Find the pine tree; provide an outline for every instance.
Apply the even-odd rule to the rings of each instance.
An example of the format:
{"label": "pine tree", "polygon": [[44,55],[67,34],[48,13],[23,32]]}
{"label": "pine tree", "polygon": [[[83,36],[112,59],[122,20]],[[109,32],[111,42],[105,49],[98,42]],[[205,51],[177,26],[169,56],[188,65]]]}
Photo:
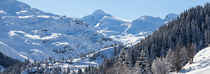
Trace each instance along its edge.
{"label": "pine tree", "polygon": [[70,73],[71,69],[70,71],[70,67],[67,68],[67,73]]}
{"label": "pine tree", "polygon": [[131,64],[130,59],[128,55],[128,52],[124,49],[126,48],[123,48],[120,53],[119,61],[118,62],[119,68],[117,68],[117,73],[122,74],[128,74],[132,71],[130,70],[131,68]]}
{"label": "pine tree", "polygon": [[79,68],[77,74],[82,74],[82,69]]}
{"label": "pine tree", "polygon": [[116,46],[114,46],[114,56],[117,56],[118,52],[117,50],[118,50]]}
{"label": "pine tree", "polygon": [[137,60],[135,64],[135,69],[134,74],[151,74],[150,66],[149,63],[147,53],[144,51],[146,50],[142,50],[139,57],[137,57]]}

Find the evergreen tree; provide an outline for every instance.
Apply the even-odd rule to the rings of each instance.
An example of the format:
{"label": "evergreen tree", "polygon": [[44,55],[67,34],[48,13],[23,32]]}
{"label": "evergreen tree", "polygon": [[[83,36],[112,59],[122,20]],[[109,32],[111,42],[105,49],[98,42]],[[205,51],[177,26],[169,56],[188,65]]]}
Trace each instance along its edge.
{"label": "evergreen tree", "polygon": [[153,60],[152,65],[151,69],[152,67],[151,71],[152,69],[153,74],[167,74],[168,73],[170,69],[169,66],[170,66],[166,60],[165,58],[155,58],[157,59]]}
{"label": "evergreen tree", "polygon": [[77,74],[83,74],[82,71],[83,70],[79,68]]}
{"label": "evergreen tree", "polygon": [[129,74],[131,72],[130,68],[131,70],[131,65],[130,60],[128,54],[128,52],[124,49],[126,48],[123,48],[120,53],[119,62],[118,61],[119,67],[117,70],[118,73],[121,74]]}
{"label": "evergreen tree", "polygon": [[67,68],[67,73],[70,73],[71,69],[70,71],[70,67]]}
{"label": "evergreen tree", "polygon": [[149,63],[147,53],[144,51],[146,50],[142,50],[139,57],[138,57],[136,62],[135,65],[135,69],[134,74],[151,74],[151,72]]}

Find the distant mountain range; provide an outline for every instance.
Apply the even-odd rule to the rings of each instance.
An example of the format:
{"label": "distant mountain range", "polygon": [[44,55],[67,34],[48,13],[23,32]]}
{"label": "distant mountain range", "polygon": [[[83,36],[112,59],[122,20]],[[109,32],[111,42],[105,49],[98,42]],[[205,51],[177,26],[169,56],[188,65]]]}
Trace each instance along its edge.
{"label": "distant mountain range", "polygon": [[[175,18],[179,15],[175,14],[169,14],[163,19],[159,17],[143,16],[135,20],[131,21],[119,18],[120,17],[113,16],[107,13],[102,10],[96,10],[93,14],[86,16],[82,18],[74,18],[57,15],[50,13],[44,12],[36,8],[32,8],[28,5],[24,3],[14,0],[0,0],[0,50],[3,54],[12,58],[17,59],[23,62],[25,59],[29,59],[32,61],[37,61],[44,60],[51,57],[58,59],[68,58],[72,58],[76,60],[76,62],[82,61],[88,65],[87,61],[90,61],[86,59],[82,59],[79,57],[84,57],[88,58],[91,54],[92,56],[98,52],[105,53],[105,56],[111,57],[113,54],[113,50],[114,46],[119,44],[130,45],[134,44],[139,41],[165,23]],[[98,58],[95,64],[101,63],[103,58]],[[80,60],[76,59],[79,58]]]}
{"label": "distant mountain range", "polygon": [[163,19],[159,17],[147,16],[143,16],[137,19],[132,21],[124,19],[114,16],[111,15],[107,13],[102,10],[97,10],[90,15],[83,17],[82,20],[87,23],[91,26],[97,29],[99,33],[101,33],[117,41],[119,41],[126,45],[134,44],[142,39],[147,35],[150,34],[162,25],[167,22],[176,18],[177,18],[178,15],[173,13],[168,14],[164,19]]}

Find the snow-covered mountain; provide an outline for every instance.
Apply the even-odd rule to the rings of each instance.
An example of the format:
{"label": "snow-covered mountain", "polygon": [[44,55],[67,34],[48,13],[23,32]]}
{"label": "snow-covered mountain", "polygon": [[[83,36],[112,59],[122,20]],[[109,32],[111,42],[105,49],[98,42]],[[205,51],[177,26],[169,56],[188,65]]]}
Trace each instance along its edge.
{"label": "snow-covered mountain", "polygon": [[137,34],[141,32],[150,32],[151,30],[151,32],[155,30],[160,26],[164,24],[164,20],[159,17],[145,16],[143,16],[139,18],[133,21],[132,20],[132,25],[128,31],[127,32],[131,34]]}
{"label": "snow-covered mountain", "polygon": [[9,57],[17,56],[13,58],[15,58],[23,61],[22,57],[24,58],[28,58],[32,60],[43,60],[49,57],[53,57],[58,59],[65,58],[77,58],[84,55],[97,51],[103,48],[108,47],[118,42],[112,40],[99,33],[93,28],[86,24],[82,21],[78,19],[74,19],[69,17],[61,16],[50,13],[47,13],[34,8],[32,8],[28,5],[24,3],[14,0],[0,0],[0,42],[1,40],[0,47],[0,51],[4,53],[4,55],[11,56]]}
{"label": "snow-covered mountain", "polygon": [[194,57],[193,63],[191,64],[189,64],[189,63],[185,65],[179,73],[182,74],[209,74],[210,70],[210,47],[206,47],[208,48],[205,48],[198,52]]}
{"label": "snow-covered mountain", "polygon": [[178,15],[173,13],[171,13],[167,15],[166,16],[164,20],[166,21],[170,21],[178,17]]}
{"label": "snow-covered mountain", "polygon": [[94,26],[101,21],[101,18],[102,20],[104,16],[112,16],[106,13],[102,10],[95,10],[97,11],[93,12],[94,13],[88,16],[83,17],[83,20],[87,23],[92,26]]}
{"label": "snow-covered mountain", "polygon": [[107,13],[102,10],[97,10],[90,15],[86,16],[82,18],[83,21],[89,24],[93,27],[95,27],[98,31],[98,32],[103,34],[117,41],[119,41],[125,44],[126,45],[130,45],[134,43],[134,44],[139,41],[147,35],[151,33],[159,27],[165,23],[171,20],[176,18],[179,15],[171,13],[167,15],[166,18],[163,19],[159,17],[145,16],[143,16],[137,19],[132,21],[123,19],[118,17],[113,16]]}
{"label": "snow-covered mountain", "polygon": [[[28,5],[24,3],[14,0],[0,0],[0,51],[5,55],[18,60],[24,61],[24,59],[29,59],[38,61],[43,60],[49,57],[52,57],[57,59],[68,58],[73,58],[73,64],[71,65],[70,64],[64,66],[74,66],[75,68],[86,67],[89,65],[98,65],[103,62],[104,55],[109,58],[113,55],[113,51],[115,44],[123,43],[126,45],[130,45],[139,41],[147,35],[151,33],[155,30],[166,21],[158,17],[144,16],[133,21],[123,19],[111,15],[106,13],[102,10],[96,10],[93,14],[86,16],[81,19],[74,18],[57,15],[51,13],[47,13],[35,8],[32,8]],[[100,54],[95,60],[91,61],[89,58],[94,56]],[[175,18],[169,16],[171,20]]]}

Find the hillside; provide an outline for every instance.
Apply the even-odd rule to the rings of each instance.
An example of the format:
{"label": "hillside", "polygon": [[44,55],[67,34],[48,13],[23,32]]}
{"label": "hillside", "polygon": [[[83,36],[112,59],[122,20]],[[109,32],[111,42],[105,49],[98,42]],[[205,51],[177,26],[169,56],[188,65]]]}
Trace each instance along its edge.
{"label": "hillside", "polygon": [[[135,45],[130,49],[122,49],[119,56],[117,57],[113,57],[113,58],[109,60],[104,62],[100,67],[95,69],[100,71],[99,72],[115,74],[119,73],[126,74],[130,74],[131,72],[135,74],[152,74],[150,73],[159,74],[166,74],[170,72],[176,72],[180,71],[185,64],[189,63],[193,63],[193,55],[210,44],[210,17],[209,19],[210,13],[209,15],[210,9],[210,4],[208,3],[203,6],[197,6],[189,9],[182,13],[181,14],[178,18],[169,22],[162,26],[144,39],[140,42]],[[91,72],[97,72],[91,70],[86,73]]]}
{"label": "hillside", "polygon": [[189,63],[184,66],[180,72],[180,74],[208,74],[210,71],[210,53],[209,55],[210,51],[210,47],[206,47],[208,48],[205,48],[198,52],[194,57],[193,63],[191,64],[189,64]]}
{"label": "hillside", "polygon": [[27,57],[21,54],[14,49],[5,44],[1,42],[0,43],[0,52],[7,56],[12,58],[15,59],[19,60],[23,62],[27,59],[29,59]]}
{"label": "hillside", "polygon": [[[3,1],[1,0],[0,5],[0,41],[5,44],[2,44],[10,47],[8,48],[13,50],[19,54],[24,56],[29,59],[38,61],[40,60],[44,60],[47,58],[52,57],[57,59],[68,58],[78,58],[85,55],[113,45],[120,43],[118,42],[113,40],[99,33],[94,29],[87,24],[80,20],[75,18],[68,17],[57,15],[50,13],[44,12],[38,9],[34,8],[32,8],[28,5],[24,3],[14,0],[5,0]],[[7,53],[6,54],[4,50],[0,50],[3,51],[5,55],[11,55],[11,53]],[[22,61],[23,59],[17,58]]]}
{"label": "hillside", "polygon": [[148,53],[151,59],[152,58],[163,56],[165,55],[168,49],[170,49],[175,50],[178,45],[182,46],[181,47],[185,46],[188,47],[191,43],[195,43],[196,45],[195,49],[198,51],[204,48],[205,47],[207,47],[210,42],[209,37],[210,28],[209,19],[209,8],[210,8],[209,4],[206,4],[204,7],[200,6],[195,7],[188,10],[182,13],[181,14],[178,18],[162,26],[152,34],[148,36],[139,43],[132,48],[132,51],[135,51],[148,50]]}

